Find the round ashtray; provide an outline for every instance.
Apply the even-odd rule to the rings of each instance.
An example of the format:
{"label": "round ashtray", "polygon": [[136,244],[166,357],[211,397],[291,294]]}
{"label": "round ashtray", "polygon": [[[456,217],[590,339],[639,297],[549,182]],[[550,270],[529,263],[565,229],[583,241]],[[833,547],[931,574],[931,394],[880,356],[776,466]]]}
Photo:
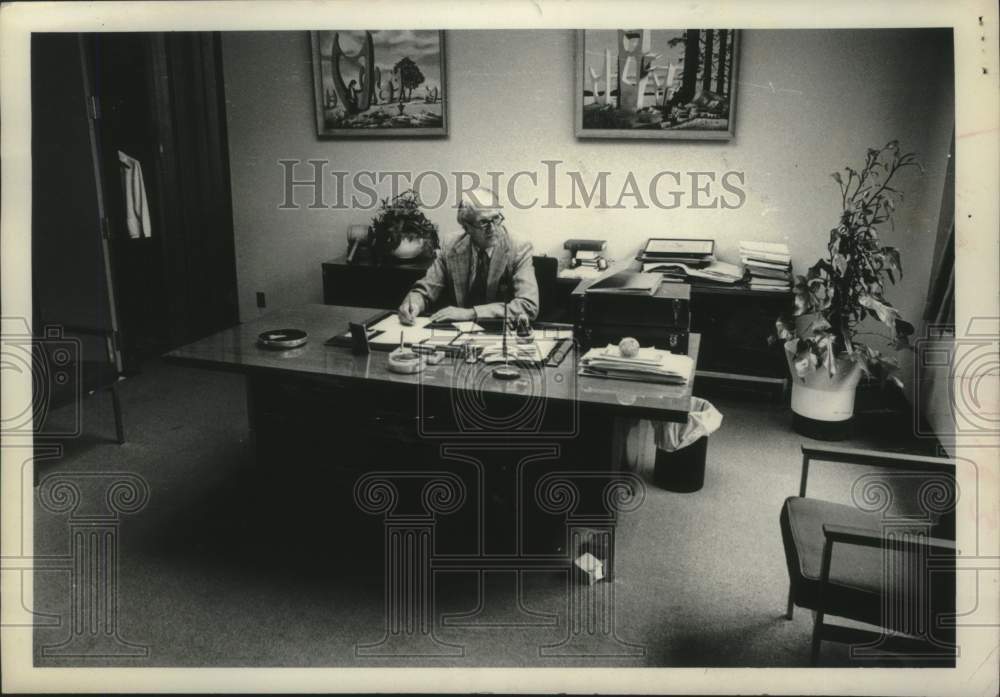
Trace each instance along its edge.
{"label": "round ashtray", "polygon": [[405,374],[410,374],[419,372],[423,370],[427,362],[424,356],[416,352],[406,349],[395,349],[388,355],[388,369],[393,372]]}
{"label": "round ashtray", "polygon": [[289,349],[296,348],[305,344],[308,339],[308,334],[304,331],[297,329],[281,329],[269,330],[261,333],[258,337],[258,341],[260,345],[266,348],[277,349]]}

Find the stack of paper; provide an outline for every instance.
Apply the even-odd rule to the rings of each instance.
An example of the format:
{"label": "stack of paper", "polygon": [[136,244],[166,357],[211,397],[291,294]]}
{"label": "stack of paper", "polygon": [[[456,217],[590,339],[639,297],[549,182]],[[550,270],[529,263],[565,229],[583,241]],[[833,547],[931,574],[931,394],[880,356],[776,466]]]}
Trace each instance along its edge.
{"label": "stack of paper", "polygon": [[522,364],[541,364],[545,362],[558,344],[561,337],[554,331],[554,336],[549,337],[542,334],[543,330],[539,329],[530,343],[518,343],[515,332],[507,332],[506,355],[502,337],[495,334],[481,333],[463,334],[452,342],[450,346],[459,347],[467,344],[483,347],[480,357],[483,362],[489,364],[502,363],[506,361]]}
{"label": "stack of paper", "polygon": [[[480,359],[487,364],[492,364],[508,362],[537,364],[543,362],[551,350],[553,342],[544,342],[524,345],[508,345],[505,353],[501,344],[495,344],[484,349]],[[543,353],[543,348],[548,349]]]}
{"label": "stack of paper", "polygon": [[412,325],[403,325],[397,313],[393,312],[378,322],[368,327],[370,334],[369,341],[370,345],[391,346],[403,343],[409,345],[418,344],[432,337],[445,337],[453,338],[459,335],[459,331],[453,326],[441,329],[433,328],[429,317],[417,317]]}
{"label": "stack of paper", "polygon": [[689,356],[674,354],[667,351],[653,348],[641,348],[635,357],[623,357],[617,346],[609,345],[604,348],[592,348],[580,360],[580,375],[605,378],[642,381],[660,384],[670,384],[683,385],[690,381],[694,369],[693,361]]}
{"label": "stack of paper", "polygon": [[714,241],[709,239],[688,239],[650,238],[637,255],[637,260],[643,263],[664,262],[679,262],[691,267],[701,268],[710,264],[715,261],[714,250]]}
{"label": "stack of paper", "polygon": [[626,294],[643,295],[654,295],[658,289],[663,279],[660,274],[650,273],[638,273],[623,271],[602,278],[586,288],[586,293]]}
{"label": "stack of paper", "polygon": [[791,258],[787,245],[780,243],[741,241],[740,246],[741,259],[748,272],[750,289],[784,292],[790,290],[792,277],[791,270]]}
{"label": "stack of paper", "polygon": [[702,268],[699,268],[685,263],[677,262],[643,262],[642,267],[642,272],[661,272],[667,280],[679,279],[684,280],[691,278],[701,281],[706,281],[725,284],[733,284],[741,280],[744,275],[743,269],[737,265],[719,261],[715,261]]}

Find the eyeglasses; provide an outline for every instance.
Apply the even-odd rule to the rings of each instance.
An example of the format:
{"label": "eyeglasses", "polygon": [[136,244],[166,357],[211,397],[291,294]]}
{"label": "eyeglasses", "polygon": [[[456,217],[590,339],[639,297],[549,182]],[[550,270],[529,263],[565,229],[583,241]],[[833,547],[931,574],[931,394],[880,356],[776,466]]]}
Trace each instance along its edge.
{"label": "eyeglasses", "polygon": [[495,216],[481,220],[475,223],[470,223],[471,226],[476,228],[481,231],[486,232],[492,228],[500,225],[504,220],[502,213],[497,213]]}

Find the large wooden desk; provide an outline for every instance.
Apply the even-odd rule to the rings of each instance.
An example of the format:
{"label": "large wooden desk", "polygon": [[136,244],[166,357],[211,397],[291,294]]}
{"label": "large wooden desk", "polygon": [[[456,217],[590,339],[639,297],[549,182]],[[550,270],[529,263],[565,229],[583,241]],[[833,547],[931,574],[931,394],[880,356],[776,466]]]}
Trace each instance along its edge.
{"label": "large wooden desk", "polygon": [[[539,369],[537,375],[527,371],[529,378],[544,377],[543,385],[531,385],[524,379],[506,382],[488,378],[471,384],[455,378],[466,369],[464,363],[447,361],[418,375],[400,375],[387,370],[387,353],[374,351],[367,356],[354,356],[348,349],[323,346],[327,339],[346,330],[348,321],[361,322],[379,311],[372,308],[342,307],[316,304],[274,312],[264,317],[241,324],[169,352],[165,357],[170,362],[198,367],[240,372],[252,376],[282,376],[314,379],[318,382],[338,383],[375,387],[394,386],[402,392],[411,392],[418,386],[434,391],[474,391],[514,397],[529,395],[532,389],[541,388],[545,400],[578,405],[583,408],[598,408],[608,415],[671,421],[686,421],[691,399],[691,385],[678,387],[577,376],[576,355],[570,354],[559,367]],[[306,346],[286,351],[267,350],[257,346],[257,336],[265,330],[287,327],[299,328],[308,332],[310,339]],[[700,335],[692,334],[689,354],[697,361]]]}
{"label": "large wooden desk", "polygon": [[[522,368],[522,378],[506,382],[492,378],[490,366],[449,358],[417,375],[401,375],[387,371],[388,353],[377,351],[356,357],[346,348],[324,346],[325,340],[346,330],[348,321],[364,321],[379,310],[321,305],[310,305],[277,312],[223,331],[167,353],[166,361],[196,367],[239,372],[247,375],[248,407],[260,474],[299,474],[303,480],[338,471],[344,475],[334,488],[341,492],[367,473],[382,471],[437,471],[450,466],[462,477],[457,461],[475,459],[479,470],[468,483],[468,491],[485,488],[517,515],[526,516],[542,494],[539,479],[556,470],[594,473],[599,478],[621,472],[628,426],[638,419],[685,422],[690,408],[692,385],[670,386],[578,376],[575,350],[557,367]],[[311,340],[299,349],[276,351],[257,347],[257,336],[265,330],[292,327],[307,331]],[[513,545],[513,554],[529,541],[541,543],[525,532]],[[697,360],[699,336],[692,334],[688,353]],[[489,502],[480,501],[478,515],[488,518]],[[358,502],[346,494],[339,504],[356,507]]]}
{"label": "large wooden desk", "polygon": [[[408,602],[387,591],[385,635],[381,641],[358,646],[359,655],[450,655],[457,649],[435,638],[434,584],[435,573],[473,574],[481,585],[481,610],[448,620],[448,624],[476,623],[475,616],[501,603],[507,620],[532,624],[538,621],[520,602],[522,575],[529,571],[566,574],[585,539],[603,548],[609,574],[613,572],[616,515],[643,504],[643,483],[636,475],[620,472],[624,419],[686,420],[692,388],[578,377],[575,351],[557,368],[522,369],[521,379],[505,382],[493,379],[487,366],[447,360],[415,376],[389,373],[385,351],[355,357],[349,349],[323,346],[327,338],[345,331],[348,321],[363,321],[377,309],[313,305],[277,312],[221,332],[166,354],[169,363],[245,373],[260,476],[280,474],[307,484],[290,493],[297,499],[316,491],[320,510],[354,512],[348,530],[368,523],[384,525],[386,587],[418,589]],[[306,346],[286,351],[265,350],[255,344],[264,330],[290,327],[305,329],[311,338]],[[567,640],[551,648],[553,655],[576,655],[575,638],[590,635],[578,625],[581,615],[573,612],[566,622]],[[611,610],[598,632],[606,652],[631,655],[636,649],[617,640]],[[568,583],[571,605],[597,602],[613,609],[615,584],[601,584],[595,599],[576,598],[588,588]],[[493,593],[485,578],[516,584],[516,594]],[[697,360],[699,336],[691,335],[689,353]]]}

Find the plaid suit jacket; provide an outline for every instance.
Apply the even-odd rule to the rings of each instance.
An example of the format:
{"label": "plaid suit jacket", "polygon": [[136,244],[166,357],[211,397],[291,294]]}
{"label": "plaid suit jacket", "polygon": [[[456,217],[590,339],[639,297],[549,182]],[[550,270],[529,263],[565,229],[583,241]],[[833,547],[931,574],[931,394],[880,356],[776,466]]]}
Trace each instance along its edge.
{"label": "plaid suit jacket", "polygon": [[[474,307],[479,318],[503,318],[505,303],[512,315],[523,314],[534,320],[538,313],[539,297],[532,257],[532,244],[528,241],[515,238],[504,228],[498,236],[493,249],[487,278],[486,303]],[[420,312],[429,307],[448,290],[453,293],[456,305],[465,307],[475,268],[475,247],[467,234],[463,234],[441,249],[423,278],[412,287],[411,294],[421,302]]]}

